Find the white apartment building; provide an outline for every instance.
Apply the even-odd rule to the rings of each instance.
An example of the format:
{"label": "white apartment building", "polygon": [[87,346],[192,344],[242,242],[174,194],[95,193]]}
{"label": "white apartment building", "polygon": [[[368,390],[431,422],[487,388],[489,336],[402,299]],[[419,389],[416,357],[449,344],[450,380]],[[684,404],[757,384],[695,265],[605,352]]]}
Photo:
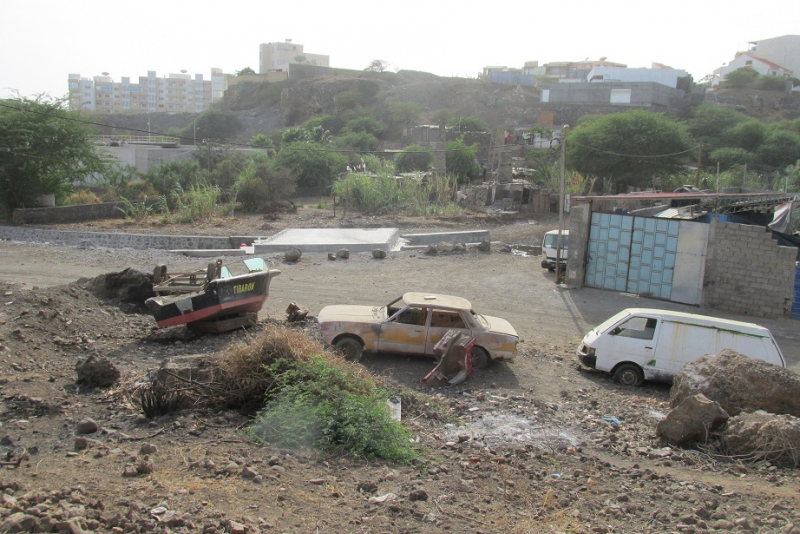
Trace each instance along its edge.
{"label": "white apartment building", "polygon": [[212,103],[221,99],[227,87],[227,75],[218,68],[211,68],[211,80],[205,80],[202,74],[189,75],[184,71],[178,74],[172,73],[162,78],[157,77],[155,71],[148,71],[147,76],[140,76],[137,83],[131,83],[130,77],[122,77],[120,82],[115,82],[107,73],[91,78],[83,78],[78,74],[68,74],[70,110],[90,110],[110,113],[127,112],[177,113],[184,112],[198,113],[209,109]]}
{"label": "white apartment building", "polygon": [[287,71],[290,64],[307,64],[325,67],[329,67],[330,58],[326,55],[306,53],[302,44],[292,43],[291,38],[284,41],[286,42],[270,43],[262,43],[259,47],[259,73],[263,75],[272,72],[276,72]]}

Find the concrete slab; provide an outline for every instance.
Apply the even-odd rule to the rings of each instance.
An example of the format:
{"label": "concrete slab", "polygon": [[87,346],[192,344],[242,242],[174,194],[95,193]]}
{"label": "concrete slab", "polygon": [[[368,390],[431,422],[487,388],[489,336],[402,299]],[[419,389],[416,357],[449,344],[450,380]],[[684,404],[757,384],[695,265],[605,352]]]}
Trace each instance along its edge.
{"label": "concrete slab", "polygon": [[272,236],[254,241],[252,245],[256,254],[272,252],[283,252],[292,247],[296,248],[303,252],[333,252],[344,247],[351,252],[370,252],[376,249],[388,250],[398,250],[400,237],[398,228],[385,228],[363,229],[342,228],[332,229],[307,228],[305,229],[286,229]]}

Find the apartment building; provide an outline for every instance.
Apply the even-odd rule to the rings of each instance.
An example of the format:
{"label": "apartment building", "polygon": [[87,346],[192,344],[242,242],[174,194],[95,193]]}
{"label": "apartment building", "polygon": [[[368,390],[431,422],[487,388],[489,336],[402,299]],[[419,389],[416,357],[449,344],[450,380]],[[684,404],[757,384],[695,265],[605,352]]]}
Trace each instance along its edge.
{"label": "apartment building", "polygon": [[272,72],[284,72],[288,70],[290,64],[307,64],[325,67],[329,67],[330,59],[328,55],[305,53],[303,44],[293,43],[291,39],[288,39],[283,42],[271,43],[262,43],[259,47],[259,73],[263,75]]}
{"label": "apartment building", "polygon": [[120,82],[115,82],[107,72],[92,78],[83,78],[78,74],[69,74],[69,102],[71,110],[89,110],[110,113],[135,112],[168,113],[178,113],[185,112],[198,113],[209,109],[212,103],[221,99],[227,87],[227,75],[217,68],[211,68],[211,79],[204,79],[202,74],[190,75],[183,71],[158,78],[155,71],[148,71],[147,76],[140,76],[136,82],[132,83],[130,77],[122,77]]}

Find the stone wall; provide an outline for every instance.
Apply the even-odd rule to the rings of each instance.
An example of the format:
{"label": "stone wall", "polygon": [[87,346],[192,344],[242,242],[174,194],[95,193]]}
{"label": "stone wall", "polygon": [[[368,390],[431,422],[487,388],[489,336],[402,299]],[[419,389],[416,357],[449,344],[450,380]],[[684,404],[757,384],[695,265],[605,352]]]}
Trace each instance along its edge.
{"label": "stone wall", "polygon": [[119,233],[78,232],[51,230],[21,226],[0,226],[0,240],[7,240],[57,244],[71,246],[144,249],[179,250],[210,249],[224,249],[239,248],[240,243],[254,239],[238,236],[226,237],[206,236],[156,235]]}
{"label": "stone wall", "polygon": [[773,240],[769,231],[765,227],[720,222],[715,219],[711,224],[709,236],[703,294],[703,307],[713,308],[739,314],[770,318],[789,317],[794,297],[794,278],[796,266],[797,249],[793,247],[783,247]]}
{"label": "stone wall", "polygon": [[60,224],[112,218],[124,218],[124,213],[118,209],[124,207],[124,203],[118,202],[107,203],[87,204],[81,205],[16,209],[12,213],[12,221],[14,225],[37,224]]}

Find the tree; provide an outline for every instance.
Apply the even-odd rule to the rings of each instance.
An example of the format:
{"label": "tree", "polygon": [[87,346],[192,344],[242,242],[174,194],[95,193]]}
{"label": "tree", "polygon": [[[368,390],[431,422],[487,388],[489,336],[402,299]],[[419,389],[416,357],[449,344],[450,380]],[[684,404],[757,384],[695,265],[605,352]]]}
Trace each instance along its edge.
{"label": "tree", "polygon": [[339,145],[349,147],[355,150],[367,152],[374,151],[377,149],[379,142],[375,135],[362,131],[360,132],[353,132],[342,135],[335,138],[335,142]]}
{"label": "tree", "polygon": [[249,143],[250,147],[270,150],[274,150],[274,144],[271,138],[263,134],[257,134],[252,136]]}
{"label": "tree", "polygon": [[268,202],[284,199],[290,195],[296,190],[297,182],[297,176],[293,173],[280,168],[264,153],[256,152],[251,155],[249,163],[241,172],[238,177],[234,188],[237,198],[247,210],[255,211]]}
{"label": "tree", "polygon": [[389,108],[389,118],[395,128],[399,127],[400,128],[407,127],[416,121],[422,111],[422,106],[415,102],[393,102]]}
{"label": "tree", "polygon": [[236,76],[255,75],[256,73],[253,69],[248,66],[240,70],[235,72]]}
{"label": "tree", "polygon": [[207,172],[203,172],[197,160],[193,159],[184,159],[180,160],[171,160],[149,170],[144,177],[145,181],[149,184],[157,191],[159,195],[170,197],[179,191],[187,191],[196,185],[202,183],[207,175]]}
{"label": "tree", "polygon": [[717,138],[725,131],[739,123],[749,120],[749,116],[729,108],[710,103],[704,103],[692,108],[691,117],[684,122],[690,134],[696,139],[713,146],[718,145]]}
{"label": "tree", "polygon": [[583,174],[613,179],[619,185],[648,186],[654,177],[684,172],[686,159],[693,145],[692,140],[682,125],[658,113],[637,110],[601,116],[575,128],[567,137],[567,162],[570,167]]}
{"label": "tree", "polygon": [[482,170],[477,161],[477,143],[470,146],[465,145],[463,138],[450,141],[446,144],[446,163],[447,173],[456,176],[459,183],[467,182],[481,174]]}
{"label": "tree", "polygon": [[395,168],[398,173],[421,171],[426,171],[433,165],[433,153],[429,148],[418,145],[409,145],[396,155],[395,160]]}
{"label": "tree", "polygon": [[309,130],[315,127],[319,126],[333,135],[338,135],[344,126],[344,122],[341,118],[334,115],[326,114],[314,117],[305,122],[302,126],[304,129]]}
{"label": "tree", "polygon": [[738,165],[744,165],[750,163],[753,158],[752,154],[743,148],[733,147],[725,147],[714,150],[708,156],[708,161],[714,164],[719,163],[720,165],[720,169],[724,171]]}
{"label": "tree", "polygon": [[297,183],[298,187],[325,187],[332,184],[337,175],[345,171],[348,161],[345,156],[334,151],[324,145],[311,143],[295,142],[283,146],[275,158],[276,167],[295,173],[298,179]]}
{"label": "tree", "polygon": [[342,130],[347,133],[355,133],[364,132],[372,135],[376,137],[380,137],[386,132],[386,125],[381,121],[369,116],[364,116],[348,121]]}
{"label": "tree", "polygon": [[755,151],[763,141],[766,134],[766,127],[764,123],[754,119],[740,122],[724,131],[722,137],[728,146],[741,148],[751,152]]}
{"label": "tree", "polygon": [[475,117],[457,117],[450,120],[447,124],[448,127],[457,132],[465,133],[470,132],[487,132],[489,128],[487,122]]}
{"label": "tree", "polygon": [[725,75],[721,85],[725,88],[743,88],[752,87],[759,75],[758,71],[748,68],[739,68]]}
{"label": "tree", "polygon": [[370,62],[370,64],[363,70],[370,72],[385,72],[391,64],[387,61],[376,59]]}
{"label": "tree", "polygon": [[776,129],[767,135],[757,151],[758,159],[765,164],[777,168],[781,168],[789,165],[795,162],[800,152],[800,135],[794,133],[789,131]]}
{"label": "tree", "polygon": [[0,210],[9,216],[15,208],[36,206],[38,197],[45,194],[53,194],[59,201],[70,194],[74,183],[82,181],[95,173],[101,173],[108,167],[96,151],[90,137],[93,133],[91,126],[80,121],[79,115],[62,109],[63,100],[46,101],[41,96],[34,99],[21,98],[0,100]]}
{"label": "tree", "polygon": [[756,89],[771,91],[786,91],[791,83],[789,79],[783,76],[771,75],[760,76],[754,81],[753,87]]}

